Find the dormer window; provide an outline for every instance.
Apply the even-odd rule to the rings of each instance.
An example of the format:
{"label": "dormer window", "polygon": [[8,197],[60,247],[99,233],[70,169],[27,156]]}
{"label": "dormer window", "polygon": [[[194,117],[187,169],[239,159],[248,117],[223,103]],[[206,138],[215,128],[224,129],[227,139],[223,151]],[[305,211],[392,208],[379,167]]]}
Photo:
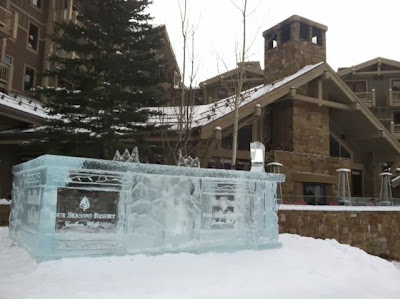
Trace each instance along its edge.
{"label": "dormer window", "polygon": [[291,26],[289,23],[281,28],[281,36],[280,34],[281,39],[281,43],[283,43],[288,42],[291,38]]}

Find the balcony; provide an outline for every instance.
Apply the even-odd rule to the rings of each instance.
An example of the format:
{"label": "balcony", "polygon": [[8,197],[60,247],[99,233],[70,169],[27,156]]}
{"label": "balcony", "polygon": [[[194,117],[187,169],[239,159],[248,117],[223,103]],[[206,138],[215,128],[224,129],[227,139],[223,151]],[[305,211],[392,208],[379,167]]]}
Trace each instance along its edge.
{"label": "balcony", "polygon": [[0,38],[10,38],[8,37],[16,38],[18,22],[18,14],[16,13],[14,14],[10,11],[1,6],[0,7]]}
{"label": "balcony", "polygon": [[12,90],[12,82],[14,67],[13,65],[8,65],[4,63],[0,63],[0,88],[8,92]]}
{"label": "balcony", "polygon": [[396,90],[389,89],[389,102],[391,107],[400,107],[400,91]]}
{"label": "balcony", "polygon": [[376,105],[376,100],[375,89],[371,89],[373,90],[370,92],[355,92],[356,96],[368,107],[375,107]]}
{"label": "balcony", "polygon": [[391,122],[390,127],[392,135],[396,137],[395,138],[399,140],[400,138],[400,124],[396,124],[393,122]]}
{"label": "balcony", "polygon": [[59,9],[55,11],[55,15],[54,20],[57,22],[68,22],[70,21],[80,26],[82,25],[81,22],[79,22],[77,18],[79,14],[77,11],[73,10],[72,11],[68,9]]}

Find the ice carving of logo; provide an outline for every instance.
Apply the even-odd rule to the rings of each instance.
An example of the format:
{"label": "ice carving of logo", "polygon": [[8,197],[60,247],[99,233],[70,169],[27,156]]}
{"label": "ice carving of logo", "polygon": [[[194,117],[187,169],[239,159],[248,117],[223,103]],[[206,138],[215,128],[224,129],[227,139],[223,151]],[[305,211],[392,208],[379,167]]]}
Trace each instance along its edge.
{"label": "ice carving of logo", "polygon": [[85,196],[84,196],[81,201],[79,206],[83,211],[87,211],[85,210],[89,209],[90,205],[89,199]]}

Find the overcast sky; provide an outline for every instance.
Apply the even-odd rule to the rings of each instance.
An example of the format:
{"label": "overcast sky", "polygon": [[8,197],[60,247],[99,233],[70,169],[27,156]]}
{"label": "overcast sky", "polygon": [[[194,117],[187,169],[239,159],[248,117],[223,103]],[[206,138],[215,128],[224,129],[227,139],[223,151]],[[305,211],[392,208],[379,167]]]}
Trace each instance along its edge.
{"label": "overcast sky", "polygon": [[[296,14],[328,26],[327,39],[327,60],[331,67],[335,69],[342,66],[351,66],[379,56],[400,61],[400,25],[400,0],[384,0],[378,1],[362,0],[249,0],[249,12],[253,12],[248,19],[248,44],[254,43],[248,53],[247,60],[260,61],[263,68],[264,60],[263,56],[264,50],[262,32],[292,15]],[[201,82],[226,70],[224,62],[230,70],[235,67],[235,45],[241,44],[242,27],[240,11],[231,3],[234,1],[239,4],[244,0],[188,0],[189,19],[197,28],[195,36],[195,43],[196,47],[195,60],[198,70],[196,81]],[[173,48],[179,64],[182,70],[182,39],[180,27],[180,16],[178,2],[184,0],[154,0],[150,12],[156,24],[166,24]]]}

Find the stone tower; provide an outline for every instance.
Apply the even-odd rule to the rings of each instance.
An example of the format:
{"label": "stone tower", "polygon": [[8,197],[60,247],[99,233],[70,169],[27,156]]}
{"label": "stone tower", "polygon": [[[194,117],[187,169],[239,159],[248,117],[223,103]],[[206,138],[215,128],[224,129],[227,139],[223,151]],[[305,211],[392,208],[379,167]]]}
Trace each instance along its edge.
{"label": "stone tower", "polygon": [[265,79],[267,84],[290,75],[296,72],[305,66],[326,61],[326,40],[325,35],[328,28],[326,26],[296,15],[294,15],[262,33],[265,39]]}

